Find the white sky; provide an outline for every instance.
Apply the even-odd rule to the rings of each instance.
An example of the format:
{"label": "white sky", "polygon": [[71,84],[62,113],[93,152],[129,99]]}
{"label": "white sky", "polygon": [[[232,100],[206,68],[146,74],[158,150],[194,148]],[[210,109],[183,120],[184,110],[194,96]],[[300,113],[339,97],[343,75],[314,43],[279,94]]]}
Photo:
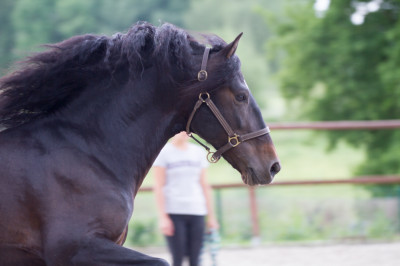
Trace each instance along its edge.
{"label": "white sky", "polygon": [[[362,2],[354,1],[353,5],[356,11],[352,14],[350,19],[352,23],[356,25],[360,25],[363,24],[365,17],[368,13],[375,12],[379,10],[383,0],[372,0],[368,2]],[[318,17],[322,17],[324,14],[324,12],[328,10],[331,1],[329,0],[316,0],[314,4],[314,8]]]}
{"label": "white sky", "polygon": [[351,18],[352,23],[356,25],[360,25],[363,24],[365,17],[368,13],[375,12],[379,10],[381,3],[382,5],[383,0],[373,0],[369,2],[356,2],[353,4],[356,10],[352,15]]}
{"label": "white sky", "polygon": [[314,4],[314,9],[317,11],[322,11],[322,12],[327,10],[328,9],[330,4],[330,0],[316,0]]}

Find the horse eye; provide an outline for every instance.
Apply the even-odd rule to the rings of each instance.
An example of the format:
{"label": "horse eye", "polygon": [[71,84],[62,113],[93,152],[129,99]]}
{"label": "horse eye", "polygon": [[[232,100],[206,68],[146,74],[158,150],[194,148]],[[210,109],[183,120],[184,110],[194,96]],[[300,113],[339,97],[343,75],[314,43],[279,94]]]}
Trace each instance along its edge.
{"label": "horse eye", "polygon": [[247,96],[244,94],[237,94],[235,97],[236,100],[240,102],[245,101],[247,100]]}

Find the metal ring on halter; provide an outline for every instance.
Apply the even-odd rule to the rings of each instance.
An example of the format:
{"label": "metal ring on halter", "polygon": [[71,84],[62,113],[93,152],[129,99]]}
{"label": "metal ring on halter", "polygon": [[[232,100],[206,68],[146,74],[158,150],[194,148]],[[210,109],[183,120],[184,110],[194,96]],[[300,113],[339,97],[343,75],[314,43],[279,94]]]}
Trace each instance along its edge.
{"label": "metal ring on halter", "polygon": [[207,160],[211,163],[217,163],[219,161],[220,157],[216,158],[215,159],[214,154],[215,152],[208,151],[207,158]]}
{"label": "metal ring on halter", "polygon": [[[241,143],[238,138],[239,137],[236,133],[233,137],[228,137],[228,141],[232,147],[236,147],[237,146]],[[232,140],[234,140],[233,144],[232,141]]]}
{"label": "metal ring on halter", "polygon": [[198,73],[198,81],[203,81],[207,80],[208,76],[208,74],[206,70],[200,70]]}
{"label": "metal ring on halter", "polygon": [[[205,92],[203,92],[199,94],[199,99],[204,103],[206,100],[207,99],[211,98],[210,97],[209,93]],[[207,96],[205,97],[207,98],[203,98],[203,95]]]}

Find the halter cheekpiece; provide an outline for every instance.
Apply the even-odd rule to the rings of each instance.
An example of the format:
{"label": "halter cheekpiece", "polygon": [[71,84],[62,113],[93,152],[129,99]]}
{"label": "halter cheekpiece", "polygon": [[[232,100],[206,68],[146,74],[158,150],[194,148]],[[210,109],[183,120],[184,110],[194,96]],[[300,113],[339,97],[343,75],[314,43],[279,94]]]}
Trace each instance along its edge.
{"label": "halter cheekpiece", "polygon": [[208,76],[208,74],[206,70],[208,58],[210,50],[210,48],[208,47],[206,47],[204,52],[202,61],[201,70],[199,71],[197,76],[198,80],[199,81],[203,81],[207,80]]}
{"label": "halter cheekpiece", "polygon": [[[271,133],[268,127],[263,128],[263,129],[242,135],[239,135],[234,132],[217,107],[211,99],[209,93],[205,92],[199,93],[199,98],[195,105],[186,125],[186,132],[188,136],[189,136],[206,149],[208,153],[207,158],[210,163],[214,163],[218,162],[222,154],[227,151],[237,146],[241,143],[248,140],[259,137],[266,134]],[[224,145],[214,152],[211,152],[209,147],[204,144],[196,138],[195,138],[190,130],[190,126],[194,116],[196,112],[200,107],[204,103],[208,106],[222,126],[226,132],[228,136],[228,142]],[[206,47],[203,56],[201,68],[197,76],[198,81],[202,82],[208,79],[208,74],[206,70],[210,49],[209,47]]]}

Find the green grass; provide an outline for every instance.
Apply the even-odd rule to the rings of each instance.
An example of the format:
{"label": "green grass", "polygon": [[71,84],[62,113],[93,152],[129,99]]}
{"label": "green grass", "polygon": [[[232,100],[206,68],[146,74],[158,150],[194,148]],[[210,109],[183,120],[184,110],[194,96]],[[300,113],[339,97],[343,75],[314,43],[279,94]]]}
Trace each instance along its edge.
{"label": "green grass", "polygon": [[340,143],[337,148],[329,152],[327,151],[328,143],[324,136],[310,131],[277,131],[272,133],[272,137],[282,164],[282,171],[278,174],[277,178],[281,180],[315,179],[338,178],[350,178],[354,169],[364,158],[362,151],[354,149],[344,143]]}

